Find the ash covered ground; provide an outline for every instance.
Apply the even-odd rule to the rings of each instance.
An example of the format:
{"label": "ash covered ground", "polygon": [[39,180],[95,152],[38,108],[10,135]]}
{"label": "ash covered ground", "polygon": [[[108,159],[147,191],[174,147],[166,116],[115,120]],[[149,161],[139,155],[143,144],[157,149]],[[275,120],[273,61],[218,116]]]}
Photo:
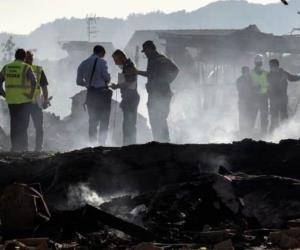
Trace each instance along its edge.
{"label": "ash covered ground", "polygon": [[[246,140],[230,144],[180,145],[151,143],[120,148],[88,148],[63,154],[37,153],[16,154],[0,153],[0,187],[3,195],[7,186],[14,182],[30,184],[40,183],[40,188],[51,214],[50,219],[39,224],[38,228],[24,232],[18,231],[18,224],[22,228],[26,224],[20,221],[2,223],[2,230],[7,238],[14,236],[23,237],[47,237],[52,244],[75,243],[84,249],[198,249],[203,246],[209,249],[295,249],[299,247],[300,207],[300,185],[299,158],[300,140],[286,140],[277,144]],[[8,209],[2,206],[2,215],[13,215],[21,218],[22,208]],[[14,228],[14,231],[6,231],[6,227]]]}

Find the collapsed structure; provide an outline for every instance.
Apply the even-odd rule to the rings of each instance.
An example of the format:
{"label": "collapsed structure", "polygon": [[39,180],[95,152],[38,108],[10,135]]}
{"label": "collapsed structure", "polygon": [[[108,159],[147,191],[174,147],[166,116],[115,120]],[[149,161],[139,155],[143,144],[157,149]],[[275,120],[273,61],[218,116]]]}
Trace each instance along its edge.
{"label": "collapsed structure", "polygon": [[[193,249],[205,246],[210,249],[253,249],[257,247],[277,246],[291,248],[300,245],[297,236],[300,217],[298,155],[299,141],[283,141],[279,144],[275,144],[247,141],[230,144],[190,145],[178,145],[151,143],[144,145],[135,145],[122,148],[89,148],[59,155],[11,154],[0,154],[0,184],[2,188],[16,181],[22,183],[39,183],[51,213],[50,221],[41,223],[38,230],[34,231],[34,237],[47,237],[59,243],[75,242],[93,249],[126,249],[142,242],[154,242],[159,249],[166,247],[173,249]],[[22,213],[23,204],[17,211],[9,211]],[[18,228],[18,221],[15,225],[16,232]],[[116,233],[121,230],[124,234]],[[221,248],[216,247],[221,244]]]}
{"label": "collapsed structure", "polygon": [[[188,142],[195,142],[199,141],[216,142],[200,136],[194,141],[195,134],[187,134],[186,130],[192,130],[192,124],[196,124],[210,134],[219,133],[215,131],[226,129],[227,135],[230,129],[237,131],[237,101],[236,80],[240,76],[242,66],[254,67],[253,59],[257,52],[265,56],[264,69],[268,71],[268,59],[278,58],[283,68],[292,73],[297,73],[300,65],[299,56],[300,52],[299,47],[300,38],[296,35],[275,35],[263,32],[255,25],[251,25],[243,29],[234,29],[172,30],[137,30],[128,43],[125,49],[132,59],[134,57],[140,68],[144,68],[147,64],[140,51],[141,42],[149,39],[155,41],[161,51],[174,60],[181,70],[178,78],[172,87],[175,94],[170,116],[170,122],[183,129],[174,131],[179,142],[181,138],[189,138]],[[300,91],[298,83],[289,83],[289,114],[291,118],[297,114]],[[239,139],[234,133],[229,140]],[[216,124],[224,124],[222,129]],[[209,119],[210,127],[206,124]]]}

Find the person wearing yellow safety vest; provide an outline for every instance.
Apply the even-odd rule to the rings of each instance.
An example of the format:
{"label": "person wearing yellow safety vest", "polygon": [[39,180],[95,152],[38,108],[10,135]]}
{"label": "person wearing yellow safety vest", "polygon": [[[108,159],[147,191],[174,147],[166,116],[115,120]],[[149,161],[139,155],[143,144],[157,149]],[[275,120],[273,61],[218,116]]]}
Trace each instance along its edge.
{"label": "person wearing yellow safety vest", "polygon": [[44,132],[43,125],[43,109],[49,108],[50,104],[48,97],[48,82],[46,76],[42,67],[37,65],[33,65],[33,55],[31,51],[26,51],[26,57],[25,62],[31,66],[34,73],[36,77],[37,81],[36,89],[30,111],[30,115],[34,125],[36,133],[35,147],[35,151],[38,152],[42,151],[43,147]]}
{"label": "person wearing yellow safety vest", "polygon": [[[15,60],[12,62],[4,66],[0,73],[0,94],[7,100],[10,116],[10,127],[11,147],[11,151],[17,152],[22,151],[28,151],[28,140],[27,131],[29,123],[30,117],[30,108],[34,94],[36,85],[36,79],[30,65],[29,65],[24,62],[26,55],[25,49],[18,49],[15,54]],[[3,82],[5,82],[5,91],[3,88]]]}
{"label": "person wearing yellow safety vest", "polygon": [[255,122],[258,112],[260,113],[260,130],[262,135],[266,134],[268,129],[268,116],[269,112],[268,93],[268,78],[267,80],[268,72],[264,70],[263,69],[263,56],[259,54],[257,55],[256,55],[254,60],[255,66],[253,70],[252,71],[251,75],[254,85],[256,94],[254,99],[253,102],[256,103],[255,110],[253,120],[254,118],[253,124],[255,124]]}

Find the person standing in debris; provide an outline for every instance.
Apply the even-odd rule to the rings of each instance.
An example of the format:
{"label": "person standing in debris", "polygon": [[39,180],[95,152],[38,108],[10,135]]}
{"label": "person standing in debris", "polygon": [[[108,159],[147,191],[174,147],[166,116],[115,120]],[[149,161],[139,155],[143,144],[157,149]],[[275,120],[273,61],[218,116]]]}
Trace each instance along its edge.
{"label": "person standing in debris", "polygon": [[48,81],[44,71],[42,67],[37,65],[33,65],[33,55],[31,51],[26,51],[26,57],[25,62],[31,66],[34,73],[36,77],[37,83],[35,92],[32,104],[30,109],[30,113],[36,133],[35,147],[35,151],[38,152],[42,151],[43,147],[44,132],[43,125],[43,109],[49,108],[50,104],[48,97]]}
{"label": "person standing in debris", "polygon": [[300,81],[300,75],[293,75],[281,68],[280,69],[280,64],[277,59],[273,59],[269,61],[270,71],[267,78],[268,78],[269,87],[268,88],[268,93],[270,101],[270,105],[271,123],[270,130],[273,131],[279,126],[281,122],[288,119],[288,96],[287,92],[288,86],[288,81]]}
{"label": "person standing in debris", "polygon": [[254,83],[256,91],[256,94],[254,100],[253,98],[253,103],[256,103],[256,110],[253,124],[255,124],[256,117],[258,112],[260,113],[260,130],[262,135],[266,134],[268,130],[268,116],[269,112],[268,93],[267,95],[268,89],[268,82],[267,77],[268,73],[264,70],[263,69],[263,56],[259,54],[257,55],[256,55],[254,60],[255,66],[251,73],[252,79]]}
{"label": "person standing in debris", "polygon": [[237,80],[237,85],[238,95],[239,101],[238,99],[239,117],[239,126],[240,132],[242,136],[251,136],[252,131],[253,132],[255,116],[256,115],[255,108],[255,103],[253,103],[253,97],[255,96],[255,92],[254,85],[252,80],[250,71],[249,67],[244,66],[246,67],[242,67],[242,74]]}
{"label": "person standing in debris", "polygon": [[167,120],[170,110],[170,104],[172,96],[170,85],[175,79],[177,77],[179,70],[177,66],[169,59],[163,55],[158,52],[155,45],[152,41],[146,41],[143,45],[143,51],[148,59],[147,71],[137,71],[138,74],[148,78],[148,81],[146,87],[148,94],[148,104],[147,102],[150,123],[152,131],[153,139],[160,142],[170,142],[169,131]]}
{"label": "person standing in debris", "polygon": [[140,97],[137,91],[137,78],[136,69],[134,63],[126,56],[124,52],[120,50],[116,50],[112,56],[116,65],[120,66],[122,70],[122,74],[119,74],[118,84],[112,84],[111,87],[113,89],[121,89],[122,100],[120,104],[120,108],[122,109],[123,113],[123,145],[136,144],[136,135],[137,131],[136,127],[137,117],[137,111],[140,99]]}
{"label": "person standing in debris", "polygon": [[[100,45],[96,45],[91,56],[82,62],[79,66],[77,72],[77,85],[86,87],[87,89],[86,103],[89,117],[89,137],[92,144],[97,144],[97,138],[100,145],[105,145],[107,137],[108,131],[111,108],[112,91],[108,87],[110,80],[110,75],[108,71],[107,63],[104,58],[106,52],[104,48]],[[98,137],[97,129],[99,125],[99,135]]]}
{"label": "person standing in debris", "polygon": [[[33,98],[35,91],[36,84],[37,84],[35,76],[32,70],[30,65],[26,64],[25,61],[26,53],[24,49],[17,49],[14,61],[4,66],[0,74],[0,91],[1,95],[5,97],[8,104],[9,111],[10,115],[10,127],[11,147],[11,151],[17,152],[22,151],[28,151],[28,138],[27,131],[29,123],[30,117],[30,109]],[[5,92],[3,86],[3,82],[5,82]]]}

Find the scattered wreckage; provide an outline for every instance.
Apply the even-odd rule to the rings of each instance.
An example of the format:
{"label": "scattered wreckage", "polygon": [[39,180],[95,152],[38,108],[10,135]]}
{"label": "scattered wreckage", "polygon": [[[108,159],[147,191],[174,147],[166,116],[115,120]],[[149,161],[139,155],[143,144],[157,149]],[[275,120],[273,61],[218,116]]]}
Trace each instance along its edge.
{"label": "scattered wreckage", "polygon": [[187,145],[179,145],[152,143],[118,148],[88,148],[63,154],[31,153],[22,154],[0,153],[0,176],[1,198],[0,203],[1,233],[4,249],[224,249],[295,249],[300,247],[300,175],[298,170],[300,141],[290,140],[275,144],[245,140],[231,144]]}

